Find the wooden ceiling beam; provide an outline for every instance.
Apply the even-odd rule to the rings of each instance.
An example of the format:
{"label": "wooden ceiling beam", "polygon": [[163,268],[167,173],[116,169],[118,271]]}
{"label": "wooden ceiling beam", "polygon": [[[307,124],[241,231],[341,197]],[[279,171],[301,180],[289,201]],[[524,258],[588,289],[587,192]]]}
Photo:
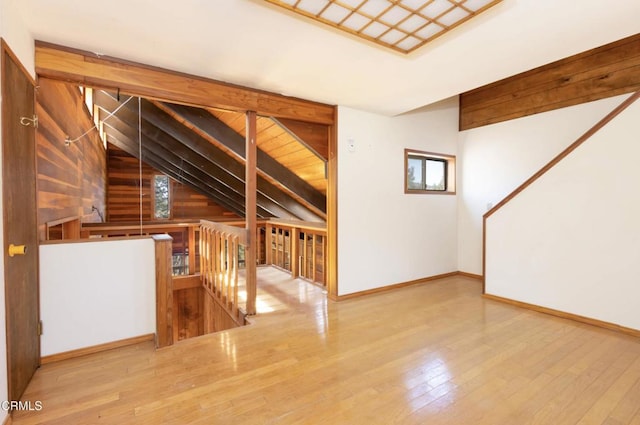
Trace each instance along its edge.
{"label": "wooden ceiling beam", "polygon": [[[240,196],[234,196],[217,180],[205,173],[191,166],[186,167],[177,156],[167,152],[160,146],[147,139],[143,135],[142,153],[143,161],[170,175],[177,181],[187,184],[195,190],[208,196],[241,216],[244,210],[244,199]],[[116,145],[132,156],[139,159],[137,135],[133,134],[128,128],[122,128],[126,125],[118,120],[112,119],[110,124],[105,124],[105,130],[110,138],[118,140],[120,144],[126,145],[126,149],[120,145]]]}
{"label": "wooden ceiling beam", "polygon": [[107,131],[108,141],[125,152],[133,157],[142,161],[179,182],[187,185],[198,193],[208,197],[241,217],[244,215],[244,208],[242,203],[235,202],[231,200],[224,194],[212,187],[206,182],[191,175],[185,172],[175,165],[174,160],[155,153],[145,144],[143,144],[141,159],[137,139],[132,139],[127,135],[119,131],[115,127],[110,127]]}
{"label": "wooden ceiling beam", "polygon": [[[194,164],[187,161],[175,152],[181,149],[174,144],[166,145],[167,140],[157,140],[147,136],[147,131],[143,131],[142,140],[142,152],[155,158],[155,162],[167,166],[159,171],[175,168],[175,175],[189,175],[194,188],[199,187],[215,194],[212,199],[222,202],[231,207],[240,216],[244,216],[244,195],[242,191],[244,187],[243,182],[233,180],[231,175],[205,161],[200,161]],[[105,124],[106,132],[120,140],[132,140],[134,152],[137,148],[137,124],[128,123],[120,120],[119,116],[115,115]],[[265,218],[282,216],[293,217],[289,212],[263,195],[259,195],[260,203],[258,210],[258,215]],[[148,122],[143,122],[143,127],[149,126]],[[122,113],[127,111],[121,110],[118,115]],[[138,157],[137,153],[133,156]]]}
{"label": "wooden ceiling beam", "polygon": [[[156,106],[200,135],[224,150],[229,150],[244,163],[245,153],[245,139],[233,129],[204,109],[169,103],[152,102]],[[326,197],[307,182],[264,152],[259,149],[257,151],[258,171],[261,176],[267,179],[273,184],[280,185],[292,195],[296,195],[304,201],[322,212],[326,212]],[[326,132],[328,127],[322,126]]]}
{"label": "wooden ceiling beam", "polygon": [[[224,153],[150,103],[142,100],[142,129],[144,134],[151,139],[186,162],[204,171],[212,177],[242,196],[244,192],[244,166],[231,159]],[[263,179],[258,179],[258,200],[261,207],[270,216],[295,218],[310,221],[323,220],[321,218]],[[138,103],[128,103],[119,110],[116,116],[126,122],[137,131],[138,119]],[[113,111],[127,99],[120,103],[104,91],[95,91],[95,103],[108,111]]]}
{"label": "wooden ceiling beam", "polygon": [[81,85],[116,90],[122,93],[148,98],[197,106],[219,108],[242,112],[252,110],[262,115],[293,119],[330,125],[334,124],[334,106],[304,100],[226,83],[214,80],[159,68],[40,41],[36,41],[35,54],[35,63],[36,73],[40,76],[60,79]]}
{"label": "wooden ceiling beam", "polygon": [[[182,145],[227,171],[244,184],[245,166],[228,157],[227,153],[213,145],[207,140],[154,105],[150,102],[143,100],[142,105],[143,118],[174,139],[179,141]],[[263,178],[259,176],[257,181],[258,195],[262,194],[275,202],[295,217],[302,220],[311,221],[323,221],[326,217],[323,211],[301,202]]]}

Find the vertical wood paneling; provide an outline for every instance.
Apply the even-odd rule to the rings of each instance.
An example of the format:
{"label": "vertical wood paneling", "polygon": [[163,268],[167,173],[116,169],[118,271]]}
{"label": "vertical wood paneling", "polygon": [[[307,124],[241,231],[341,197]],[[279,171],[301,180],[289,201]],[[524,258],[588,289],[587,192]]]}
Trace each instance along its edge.
{"label": "vertical wood paneling", "polygon": [[38,82],[36,112],[39,118],[39,126],[36,134],[38,185],[38,226],[40,240],[45,239],[45,223],[73,216],[80,216],[83,222],[100,222],[100,216],[91,210],[93,205],[104,214],[106,202],[106,159],[104,146],[95,129],[84,137],[69,146],[65,146],[65,137],[75,139],[94,126],[78,86],[41,77]]}
{"label": "vertical wood paneling", "polygon": [[231,318],[226,310],[220,305],[219,301],[204,289],[203,294],[204,310],[203,314],[204,318],[204,333],[212,333],[239,327],[239,325]]}
{"label": "vertical wood paneling", "polygon": [[204,331],[203,313],[204,301],[203,297],[204,291],[202,286],[174,291],[173,296],[173,302],[175,318],[174,321],[174,341],[177,341],[203,335]]}
{"label": "vertical wood paneling", "polygon": [[[107,158],[108,168],[108,222],[137,222],[140,218],[140,178],[139,161],[114,145],[108,143],[108,154]],[[187,185],[171,180],[171,215],[173,219],[185,219],[238,218],[236,214],[232,213],[209,198],[196,192]],[[151,180],[155,174],[164,174],[143,162],[142,167],[142,214],[144,222],[153,220],[153,194],[151,188]]]}

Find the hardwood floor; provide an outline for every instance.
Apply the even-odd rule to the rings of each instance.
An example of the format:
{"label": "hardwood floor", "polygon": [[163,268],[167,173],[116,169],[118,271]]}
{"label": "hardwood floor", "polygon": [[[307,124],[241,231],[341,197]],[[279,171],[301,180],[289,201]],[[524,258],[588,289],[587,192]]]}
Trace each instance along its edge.
{"label": "hardwood floor", "polygon": [[282,272],[269,268],[259,270],[259,297],[254,325],[183,341],[173,346],[155,352],[151,342],[45,365],[38,370],[22,400],[42,401],[43,409],[38,412],[15,412],[13,424],[383,424],[640,424],[640,341],[632,337],[480,298],[481,283],[468,278],[456,277],[336,303],[327,301],[320,288],[301,281],[292,281]]}

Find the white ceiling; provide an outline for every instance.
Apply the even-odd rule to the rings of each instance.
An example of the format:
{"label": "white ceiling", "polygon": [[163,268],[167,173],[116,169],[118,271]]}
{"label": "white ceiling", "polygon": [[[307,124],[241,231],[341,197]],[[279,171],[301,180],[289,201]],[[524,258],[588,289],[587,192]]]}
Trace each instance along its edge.
{"label": "white ceiling", "polygon": [[111,0],[98,1],[77,0],[21,0],[23,16],[35,39],[47,41],[143,63],[288,95],[390,115],[397,115],[543,64],[640,32],[640,0],[505,0],[482,14],[409,55],[403,55],[361,40],[327,26],[315,23],[260,0]]}

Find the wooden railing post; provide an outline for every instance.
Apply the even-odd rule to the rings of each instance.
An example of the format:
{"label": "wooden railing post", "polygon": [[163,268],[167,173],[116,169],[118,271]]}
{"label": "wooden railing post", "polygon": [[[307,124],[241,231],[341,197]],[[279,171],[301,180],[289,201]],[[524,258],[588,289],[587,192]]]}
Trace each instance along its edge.
{"label": "wooden railing post", "polygon": [[173,318],[172,314],[173,306],[172,258],[172,237],[168,235],[154,235],[155,247],[156,279],[156,347],[159,348],[171,345],[173,344]]}
{"label": "wooden railing post", "polygon": [[246,155],[245,198],[246,202],[245,211],[247,237],[247,243],[245,251],[246,285],[247,300],[246,302],[247,314],[252,315],[256,314],[257,280],[256,247],[255,239],[257,224],[257,206],[256,202],[257,192],[257,177],[256,173],[257,163],[257,147],[256,143],[257,127],[257,117],[255,111],[247,111],[246,116]]}

